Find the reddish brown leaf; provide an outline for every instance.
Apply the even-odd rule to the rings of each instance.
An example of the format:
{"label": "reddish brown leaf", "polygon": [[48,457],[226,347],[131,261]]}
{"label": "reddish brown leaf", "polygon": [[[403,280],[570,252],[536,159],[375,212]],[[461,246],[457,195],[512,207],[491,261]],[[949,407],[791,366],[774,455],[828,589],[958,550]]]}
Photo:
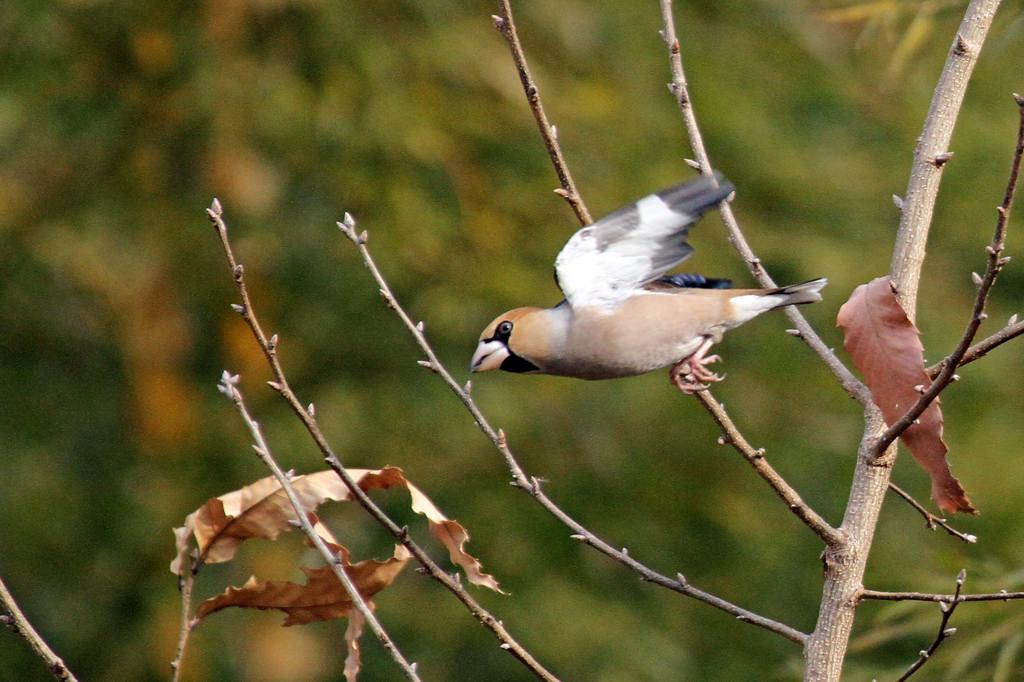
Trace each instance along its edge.
{"label": "reddish brown leaf", "polygon": [[[836,323],[844,331],[844,346],[861,372],[887,424],[895,424],[921,397],[916,387],[930,385],[931,381],[924,369],[923,349],[916,326],[909,320],[894,293],[889,278],[881,277],[856,288],[848,300],[839,310]],[[943,440],[943,418],[937,399],[922,414],[917,423],[911,425],[900,438],[932,479],[932,498],[942,511],[977,513],[957,479],[952,476],[946,456],[948,449]]]}
{"label": "reddish brown leaf", "polygon": [[[253,576],[241,587],[230,587],[221,594],[206,600],[198,608],[196,618],[200,620],[224,608],[233,607],[280,610],[288,616],[282,625],[287,626],[350,616],[353,611],[352,601],[330,567],[311,568],[301,567],[307,578],[305,585],[284,581],[264,581]],[[344,568],[363,597],[367,599],[391,584],[404,567],[411,555],[402,545],[396,545],[393,557],[384,561],[366,560],[353,565],[345,564]]]}

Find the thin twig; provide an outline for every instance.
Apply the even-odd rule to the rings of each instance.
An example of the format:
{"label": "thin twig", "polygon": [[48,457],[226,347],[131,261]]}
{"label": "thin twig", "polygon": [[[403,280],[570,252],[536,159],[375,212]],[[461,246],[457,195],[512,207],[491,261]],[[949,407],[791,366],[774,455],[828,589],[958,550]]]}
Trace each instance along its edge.
{"label": "thin twig", "polygon": [[[813,530],[829,544],[833,544],[837,537],[836,531],[802,501],[798,494],[765,462],[759,462],[747,457],[757,470],[776,490],[789,507]],[[543,116],[543,109],[539,95],[530,77],[522,47],[511,18],[511,11],[508,0],[500,0],[505,17],[495,17],[496,24],[509,41],[517,67],[520,73],[525,94],[536,115]],[[572,178],[556,139],[545,134],[547,129],[546,125],[540,125],[541,133],[549,150],[556,172],[560,178]],[[585,226],[590,223],[590,214],[580,194],[572,188],[573,206],[578,208],[577,215],[581,224]],[[746,442],[724,412],[719,410],[720,414],[728,423],[738,439]],[[700,141],[700,134],[694,119],[692,133]],[[731,438],[723,422],[718,422],[723,431],[723,437]],[[704,403],[714,417],[715,413],[708,403]],[[705,390],[706,395],[713,403],[715,399]],[[721,208],[728,209],[728,203],[723,201]],[[747,455],[740,449],[741,454]]]}
{"label": "thin twig", "polygon": [[491,631],[500,642],[501,648],[509,652],[540,679],[555,682],[558,678],[550,672],[508,632],[503,623],[480,605],[457,579],[447,573],[397,524],[361,489],[345,468],[321,431],[312,404],[305,408],[291,388],[277,354],[279,341],[277,335],[267,338],[254,311],[244,277],[244,269],[237,261],[230,244],[220,202],[215,199],[207,214],[217,232],[231,272],[243,302],[233,307],[245,320],[272,370],[274,380],[268,383],[278,392],[301,421],[321,452],[327,465],[338,474],[350,491],[354,500],[409,551],[430,577],[450,591],[482,625]]}
{"label": "thin twig", "polygon": [[[713,175],[713,171],[691,101],[683,68],[679,41],[676,36],[671,0],[660,0],[664,28],[662,34],[669,48],[672,82],[669,87],[676,100],[681,112],[699,172],[705,175]],[[864,384],[854,376],[833,351],[821,338],[799,310],[794,306],[787,306],[784,311],[796,327],[797,333],[821,358],[836,377],[847,393],[862,405],[868,405],[871,400],[870,392]],[[773,288],[777,286],[753,251],[740,227],[729,202],[723,201],[719,208],[719,213],[726,227],[730,241],[745,263],[754,278],[762,287]]]}
{"label": "thin twig", "polygon": [[940,623],[936,637],[928,649],[921,651],[916,661],[898,678],[897,682],[904,682],[928,662],[945,640],[956,633],[956,628],[949,628],[948,624],[958,604],[962,587],[966,577],[966,570],[961,570],[957,577],[954,597],[950,602],[943,601],[939,604],[942,613]]}
{"label": "thin twig", "polygon": [[[971,346],[964,354],[959,363],[958,368],[982,358],[995,348],[1019,336],[1024,333],[1024,321],[1017,321],[1015,314],[1005,327]],[[930,378],[934,379],[938,376],[948,359],[945,359],[926,369]]]}
{"label": "thin twig", "polygon": [[295,511],[299,525],[309,540],[328,564],[356,609],[403,672],[406,678],[419,682],[415,663],[409,663],[393,640],[383,627],[344,568],[340,554],[332,551],[310,521],[309,514],[291,483],[289,476],[283,471],[271,452],[260,427],[247,410],[243,396],[237,386],[240,377],[225,371],[217,388],[235,404],[252,437],[256,454],[271,471],[285,493]]}
{"label": "thin twig", "polygon": [[495,25],[509,45],[516,68],[530,107],[560,182],[560,189],[555,191],[568,202],[581,224],[586,225],[591,223],[592,219],[578,192],[559,145],[555,126],[550,124],[543,107],[537,85],[533,79],[523,50],[519,40],[510,5],[508,0],[500,0],[501,16],[496,15],[492,16]]}
{"label": "thin twig", "polygon": [[863,600],[902,601],[920,601],[950,603],[999,601],[1024,600],[1024,591],[1002,591],[995,593],[961,594],[924,593],[909,591],[905,592],[872,590],[864,589],[859,596]]}
{"label": "thin twig", "polygon": [[172,677],[172,682],[178,682],[181,678],[183,661],[190,635],[194,626],[194,621],[191,614],[191,608],[192,594],[196,576],[191,566],[183,566],[182,573],[179,579],[179,589],[181,593],[181,621],[178,641],[174,658],[171,663]]}
{"label": "thin twig", "polygon": [[708,389],[698,391],[695,395],[721,429],[723,434],[719,440],[720,444],[733,446],[787,505],[790,510],[809,528],[830,547],[840,543],[846,537],[842,532],[833,527],[805,503],[796,491],[766,460],[764,449],[754,448],[745,438],[725,411],[724,406],[715,399]]}
{"label": "thin twig", "polygon": [[985,309],[989,295],[997,277],[1010,258],[1001,256],[1004,249],[1008,223],[1018,182],[1018,177],[1024,150],[1024,98],[1015,94],[1019,116],[1017,139],[1009,176],[1001,205],[997,209],[998,216],[991,243],[986,248],[987,259],[985,275],[979,278],[975,275],[978,288],[970,319],[958,344],[953,352],[941,362],[938,374],[928,388],[906,414],[889,427],[879,440],[876,451],[881,452],[917,420],[947,386],[954,381],[956,371],[971,345],[982,323],[987,317]]}
{"label": "thin twig", "polygon": [[438,375],[463,404],[481,430],[502,455],[513,478],[513,485],[525,491],[572,531],[572,536],[636,572],[646,581],[654,583],[711,605],[733,615],[739,620],[753,624],[778,634],[796,643],[803,643],[806,635],[785,624],[766,618],[694,587],[680,577],[676,579],[668,578],[632,558],[626,550],[613,547],[585,528],[566,513],[543,492],[537,478],[528,475],[515,458],[502,431],[494,429],[478,407],[471,395],[471,384],[460,385],[440,360],[425,336],[423,322],[414,322],[397,300],[367,248],[368,235],[367,231],[357,232],[355,219],[346,213],[343,221],[338,223],[339,228],[355,245],[378,287],[388,307],[398,315],[426,357],[419,364]]}
{"label": "thin twig", "polygon": [[957,530],[947,523],[945,519],[937,516],[932,513],[908,493],[896,484],[891,481],[888,484],[889,489],[905,500],[909,504],[917,511],[921,514],[928,529],[933,530],[937,528],[941,528],[951,535],[959,539],[964,542],[973,544],[977,542],[977,535],[966,533]]}
{"label": "thin twig", "polygon": [[63,661],[52,649],[39,634],[21,610],[14,598],[0,577],[0,622],[26,641],[56,679],[68,682],[77,682],[77,678],[67,667]]}

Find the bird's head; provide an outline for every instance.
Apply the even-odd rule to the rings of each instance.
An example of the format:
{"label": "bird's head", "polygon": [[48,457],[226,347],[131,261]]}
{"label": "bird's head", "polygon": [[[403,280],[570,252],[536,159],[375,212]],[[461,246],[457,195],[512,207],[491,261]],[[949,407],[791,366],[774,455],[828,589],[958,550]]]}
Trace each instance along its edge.
{"label": "bird's head", "polygon": [[519,373],[543,372],[542,363],[550,351],[550,322],[546,317],[544,308],[524,307],[511,310],[495,318],[483,331],[471,362],[470,372],[480,372],[498,369]]}

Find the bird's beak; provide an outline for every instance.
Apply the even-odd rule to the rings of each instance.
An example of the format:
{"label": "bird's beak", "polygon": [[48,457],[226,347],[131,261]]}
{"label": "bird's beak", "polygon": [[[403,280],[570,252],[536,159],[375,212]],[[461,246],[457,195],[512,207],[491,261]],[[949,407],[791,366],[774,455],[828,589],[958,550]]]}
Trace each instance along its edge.
{"label": "bird's beak", "polygon": [[494,340],[480,342],[472,358],[470,372],[481,372],[499,369],[502,364],[510,355],[508,348],[502,341]]}

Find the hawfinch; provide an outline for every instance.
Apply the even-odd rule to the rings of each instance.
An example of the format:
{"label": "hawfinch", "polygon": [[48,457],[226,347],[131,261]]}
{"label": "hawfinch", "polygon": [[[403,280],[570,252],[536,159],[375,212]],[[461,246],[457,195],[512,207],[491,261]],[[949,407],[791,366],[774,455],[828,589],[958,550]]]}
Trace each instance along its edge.
{"label": "hawfinch", "polygon": [[519,373],[540,373],[588,379],[605,379],[637,375],[671,365],[670,379],[682,392],[691,393],[706,388],[704,383],[722,380],[705,366],[721,358],[706,354],[725,332],[763,313],[783,306],[817,302],[826,278],[775,289],[729,289],[730,282],[691,274],[666,276],[665,272],[690,256],[693,250],[686,240],[690,226],[734,192],[734,187],[719,175],[688,181],[641,199],[576,232],[555,259],[555,277],[566,299],[552,308],[520,307],[498,316],[482,333],[470,366],[473,373],[497,369]]}

